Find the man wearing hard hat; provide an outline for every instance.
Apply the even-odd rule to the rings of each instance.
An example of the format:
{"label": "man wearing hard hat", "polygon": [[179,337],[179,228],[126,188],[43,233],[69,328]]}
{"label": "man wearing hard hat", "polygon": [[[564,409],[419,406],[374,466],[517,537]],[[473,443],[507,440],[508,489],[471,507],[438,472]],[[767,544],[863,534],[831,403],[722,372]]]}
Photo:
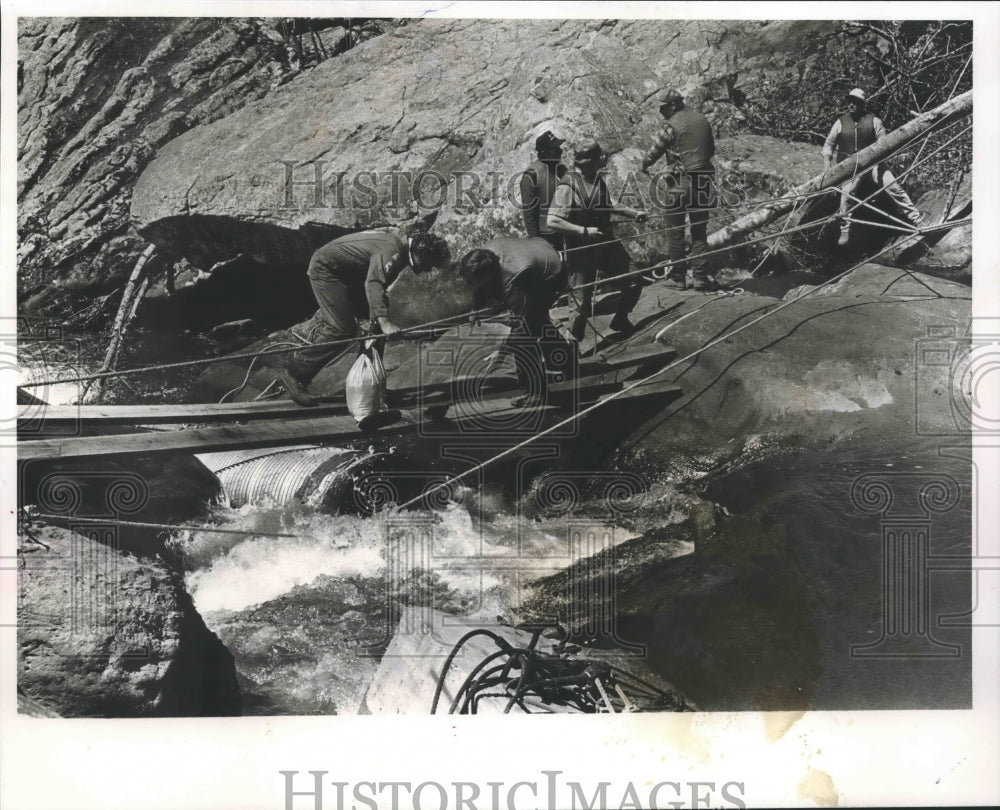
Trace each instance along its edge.
{"label": "man wearing hard hat", "polygon": [[[854,88],[846,95],[847,111],[835,121],[822,149],[826,170],[885,137],[886,133],[882,120],[867,111],[867,96],[861,88]],[[879,164],[852,177],[841,186],[841,198],[838,216],[841,220],[841,230],[838,245],[843,246],[849,243],[851,222],[848,216],[848,210],[856,191],[866,172],[870,170],[872,179],[890,196],[914,227],[918,227],[923,217],[888,167]]]}

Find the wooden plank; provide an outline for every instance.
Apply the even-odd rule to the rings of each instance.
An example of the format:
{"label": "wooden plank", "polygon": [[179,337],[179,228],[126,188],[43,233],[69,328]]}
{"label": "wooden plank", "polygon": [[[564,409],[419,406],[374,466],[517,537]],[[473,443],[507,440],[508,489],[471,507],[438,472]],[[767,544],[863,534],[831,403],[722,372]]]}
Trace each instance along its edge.
{"label": "wooden plank", "polygon": [[[353,418],[342,416],[289,421],[257,422],[251,425],[231,425],[163,431],[18,442],[18,461],[47,458],[86,457],[167,452],[209,452],[227,449],[281,446],[315,442],[345,442],[368,438],[359,431]],[[415,425],[401,423],[379,432],[386,435],[415,431]]]}
{"label": "wooden plank", "polygon": [[[153,432],[23,441],[18,443],[18,461],[25,461],[49,458],[91,457],[174,452],[210,452],[229,449],[286,446],[314,442],[342,444],[358,441],[371,441],[374,437],[408,435],[418,432],[425,417],[415,411],[404,411],[400,421],[368,434],[359,431],[352,418],[342,416],[288,421],[256,422],[251,425],[231,425]],[[512,408],[507,401],[497,399],[467,415],[453,420],[444,419],[430,432],[436,435],[453,430],[459,433],[467,420],[481,420],[484,416],[497,417],[524,410]],[[544,418],[565,418],[570,402],[565,400],[572,388],[567,384],[561,388],[554,386],[554,403],[538,410]],[[651,384],[621,395],[622,402],[650,395],[680,394],[680,388],[667,383]],[[621,383],[606,383],[581,390],[577,405],[582,409],[613,390],[620,390]]]}
{"label": "wooden plank", "polygon": [[[68,426],[95,427],[118,425],[194,424],[263,421],[279,418],[286,420],[313,420],[334,416],[347,416],[346,405],[339,403],[322,404],[314,408],[300,407],[288,399],[255,402],[149,405],[19,406],[19,428],[30,430],[32,437],[44,433],[45,429]],[[598,378],[603,374],[626,367],[660,360],[667,361],[677,354],[674,350],[657,344],[652,344],[603,353],[594,359],[582,360],[579,367],[580,376],[575,380],[552,386],[552,393],[565,399],[574,388],[581,392],[599,382]],[[422,406],[443,409],[456,404],[456,399],[445,390],[436,390],[425,396],[417,389],[397,391],[398,407],[409,408]],[[480,389],[478,400],[504,400],[516,395],[516,383],[504,379],[498,386]]]}
{"label": "wooden plank", "polygon": [[74,424],[91,426],[132,424],[143,425],[181,423],[206,423],[232,421],[266,420],[276,418],[312,418],[346,413],[346,405],[342,403],[322,404],[314,408],[304,408],[288,399],[256,402],[144,405],[19,406],[18,416],[19,424],[63,425]]}

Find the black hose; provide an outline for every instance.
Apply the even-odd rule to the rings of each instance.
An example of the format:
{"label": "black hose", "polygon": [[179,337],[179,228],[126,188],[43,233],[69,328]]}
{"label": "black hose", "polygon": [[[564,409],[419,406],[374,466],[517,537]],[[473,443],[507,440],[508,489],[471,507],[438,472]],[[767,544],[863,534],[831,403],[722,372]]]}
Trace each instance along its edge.
{"label": "black hose", "polygon": [[478,628],[464,635],[453,648],[446,661],[438,678],[430,714],[435,714],[447,673],[454,659],[463,645],[470,639],[478,635],[484,635],[493,639],[501,649],[513,650],[513,648],[505,639],[493,632],[482,628]]}

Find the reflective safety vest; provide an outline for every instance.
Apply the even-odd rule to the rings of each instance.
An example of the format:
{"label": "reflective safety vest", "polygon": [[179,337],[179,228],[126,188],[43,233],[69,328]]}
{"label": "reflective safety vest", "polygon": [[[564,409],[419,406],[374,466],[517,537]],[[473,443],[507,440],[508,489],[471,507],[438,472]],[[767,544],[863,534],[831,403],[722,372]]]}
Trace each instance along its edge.
{"label": "reflective safety vest", "polygon": [[837,139],[837,162],[840,162],[859,151],[875,143],[876,139],[874,124],[874,116],[870,113],[865,114],[856,122],[848,112],[841,117],[841,131]]}

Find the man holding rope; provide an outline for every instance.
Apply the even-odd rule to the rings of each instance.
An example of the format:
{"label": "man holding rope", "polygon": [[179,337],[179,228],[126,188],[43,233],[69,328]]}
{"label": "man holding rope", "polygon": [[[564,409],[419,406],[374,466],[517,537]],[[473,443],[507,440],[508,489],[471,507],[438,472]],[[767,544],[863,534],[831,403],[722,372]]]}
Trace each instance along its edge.
{"label": "man holding rope", "polygon": [[[389,318],[387,289],[408,266],[418,275],[433,269],[446,267],[451,261],[447,242],[435,235],[420,232],[406,239],[391,233],[370,231],[345,235],[326,244],[313,253],[307,273],[319,307],[317,315],[320,323],[313,334],[318,344],[353,338],[358,335],[360,321],[370,321],[366,326],[370,331],[390,337],[401,330]],[[291,399],[301,406],[315,407],[319,402],[308,390],[309,384],[322,368],[345,351],[343,346],[314,345],[294,353],[278,377]]]}
{"label": "man holding rope", "polygon": [[[822,149],[825,171],[829,171],[835,163],[839,163],[886,136],[886,131],[882,121],[866,110],[866,96],[862,89],[854,88],[846,96],[847,112],[835,121]],[[855,175],[841,186],[841,197],[838,217],[841,221],[841,229],[838,246],[845,246],[849,242],[851,224],[848,213],[852,197],[866,174],[870,171],[872,180],[890,196],[913,227],[918,228],[922,221],[922,215],[888,168],[879,163],[870,169]]]}
{"label": "man holding rope", "polygon": [[[547,217],[548,226],[563,237],[569,266],[571,287],[585,284],[589,285],[578,293],[578,313],[571,326],[571,332],[578,341],[583,338],[587,324],[593,313],[594,282],[599,271],[612,277],[629,272],[631,257],[620,241],[614,239],[610,217],[615,211],[642,223],[648,217],[645,211],[613,204],[606,184],[600,174],[607,162],[607,156],[596,140],[581,145],[574,153],[575,170],[567,173],[558,184]],[[627,335],[635,330],[627,317],[640,299],[642,286],[640,278],[632,276],[611,282],[620,292],[615,314],[610,324],[611,330]]]}

